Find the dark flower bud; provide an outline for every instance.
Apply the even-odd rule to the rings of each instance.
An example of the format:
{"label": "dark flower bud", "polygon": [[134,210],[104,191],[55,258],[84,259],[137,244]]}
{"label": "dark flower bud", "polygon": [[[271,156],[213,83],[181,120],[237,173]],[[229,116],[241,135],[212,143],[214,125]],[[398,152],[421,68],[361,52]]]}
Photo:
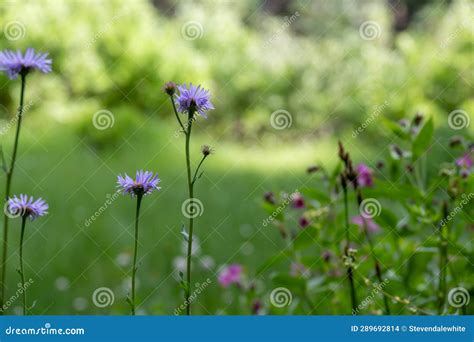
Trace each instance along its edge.
{"label": "dark flower bud", "polygon": [[329,262],[330,261],[332,257],[332,253],[329,251],[327,250],[322,253],[322,257],[325,262]]}
{"label": "dark flower bud", "polygon": [[201,151],[203,155],[204,156],[208,156],[213,153],[213,149],[208,145],[203,145],[201,149]]}
{"label": "dark flower bud", "polygon": [[320,167],[315,165],[312,165],[307,168],[307,173],[309,174],[314,173],[320,170]]}
{"label": "dark flower bud", "polygon": [[255,299],[252,304],[252,314],[257,315],[258,315],[262,307],[262,304],[260,300],[256,299]]}
{"label": "dark flower bud", "polygon": [[164,85],[163,90],[164,92],[171,96],[175,94],[176,92],[176,84],[173,82],[168,82]]}
{"label": "dark flower bud", "polygon": [[269,203],[271,204],[275,204],[276,202],[275,196],[273,192],[266,192],[264,195],[264,200]]}
{"label": "dark flower bud", "polygon": [[451,148],[456,147],[462,144],[463,140],[463,138],[459,136],[455,136],[451,138],[449,142],[449,145]]}
{"label": "dark flower bud", "polygon": [[299,224],[301,228],[305,228],[309,226],[310,224],[310,222],[306,217],[302,216],[299,220]]}
{"label": "dark flower bud", "polygon": [[422,113],[418,112],[417,112],[414,118],[413,122],[415,126],[419,126],[422,122],[424,117]]}
{"label": "dark flower bud", "polygon": [[339,150],[338,154],[341,160],[345,162],[347,157],[346,153],[345,152],[344,148],[341,141],[338,141]]}

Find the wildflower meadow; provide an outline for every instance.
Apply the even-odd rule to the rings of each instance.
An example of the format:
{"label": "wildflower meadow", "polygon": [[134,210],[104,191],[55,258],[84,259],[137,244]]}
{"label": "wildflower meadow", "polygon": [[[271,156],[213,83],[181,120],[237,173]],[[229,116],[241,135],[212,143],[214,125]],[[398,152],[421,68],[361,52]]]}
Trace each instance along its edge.
{"label": "wildflower meadow", "polygon": [[4,194],[1,230],[0,312],[5,315],[474,315],[474,6],[470,0],[384,1],[329,0],[189,1],[110,0],[100,1],[10,1],[0,3],[0,115],[1,161],[0,190]]}

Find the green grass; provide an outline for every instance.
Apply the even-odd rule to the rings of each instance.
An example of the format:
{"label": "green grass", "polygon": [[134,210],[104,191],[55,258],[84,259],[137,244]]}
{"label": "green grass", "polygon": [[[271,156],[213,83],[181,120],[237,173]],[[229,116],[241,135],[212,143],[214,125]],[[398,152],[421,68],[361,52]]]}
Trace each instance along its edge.
{"label": "green grass", "polygon": [[[144,198],[141,216],[137,299],[140,309],[150,314],[171,314],[182,301],[182,294],[175,276],[173,260],[182,254],[181,224],[187,223],[181,212],[181,204],[187,197],[183,148],[183,137],[174,137],[175,125],[147,119],[138,130],[130,130],[104,149],[95,149],[88,139],[79,137],[67,126],[50,123],[26,122],[20,141],[20,151],[13,183],[13,194],[24,193],[44,197],[50,205],[50,214],[27,225],[25,248],[25,264],[26,280],[30,277],[35,281],[29,290],[30,303],[36,300],[36,306],[31,310],[35,314],[64,314],[77,313],[100,314],[125,314],[129,312],[125,299],[129,287],[130,265],[118,263],[132,256],[135,200],[120,195],[91,225],[86,226],[85,221],[101,208],[115,190],[116,174],[123,172],[132,173],[141,168],[160,172],[162,191]],[[293,191],[310,179],[305,174],[305,166],[318,161],[331,160],[329,143],[288,146],[274,141],[254,142],[252,146],[220,141],[217,134],[197,129],[192,145],[193,160],[198,161],[199,147],[208,142],[216,149],[216,154],[207,160],[204,167],[205,173],[196,185],[196,196],[204,204],[204,214],[197,219],[196,234],[200,241],[200,253],[194,264],[193,282],[201,282],[209,277],[214,282],[194,306],[195,313],[214,313],[223,308],[223,292],[217,284],[215,273],[219,265],[235,262],[242,263],[250,276],[267,257],[271,257],[282,245],[278,233],[273,226],[262,227],[262,221],[266,216],[261,207],[261,199],[264,191],[282,189]],[[19,278],[15,270],[18,266],[18,247],[20,220],[11,222],[8,269],[8,297],[14,294]],[[95,307],[91,301],[93,290],[106,286],[115,292],[115,304],[103,309]],[[212,256],[216,265],[211,271],[200,267],[197,260],[203,256]],[[5,151],[10,151],[12,135],[4,136]],[[64,279],[68,279],[69,287],[61,292],[59,284],[64,283]],[[88,307],[82,311],[76,309],[86,302]],[[18,300],[10,311],[21,304]],[[206,309],[198,303],[205,303]]]}

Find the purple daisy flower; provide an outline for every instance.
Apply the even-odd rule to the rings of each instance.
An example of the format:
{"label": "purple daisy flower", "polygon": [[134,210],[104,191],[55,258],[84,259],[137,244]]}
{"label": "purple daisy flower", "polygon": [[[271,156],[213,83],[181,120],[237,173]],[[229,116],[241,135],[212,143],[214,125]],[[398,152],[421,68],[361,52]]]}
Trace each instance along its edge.
{"label": "purple daisy flower", "polygon": [[155,176],[154,173],[150,171],[145,171],[141,170],[136,172],[136,178],[135,180],[126,174],[122,175],[119,175],[117,180],[118,186],[123,192],[123,194],[130,194],[132,197],[138,195],[145,195],[149,194],[154,190],[159,190],[162,188],[158,186],[160,180],[157,173]]}
{"label": "purple daisy flower", "polygon": [[48,58],[48,53],[36,53],[34,48],[28,48],[23,56],[20,50],[15,51],[8,50],[0,51],[0,71],[4,71],[10,79],[16,79],[18,75],[23,73],[26,74],[31,71],[37,69],[44,73],[48,73],[52,71],[52,60]]}
{"label": "purple daisy flower", "polygon": [[176,99],[176,103],[178,106],[178,111],[182,113],[186,113],[190,110],[194,110],[198,113],[205,118],[207,118],[206,111],[214,109],[213,105],[210,101],[210,95],[208,90],[206,90],[200,86],[195,87],[191,82],[188,88],[186,84],[178,86],[179,94]]}
{"label": "purple daisy flower", "polygon": [[21,194],[18,198],[16,195],[8,200],[7,208],[8,214],[11,218],[18,217],[27,217],[33,220],[38,217],[46,215],[49,207],[47,203],[41,198],[34,200],[34,197],[29,197],[25,194]]}

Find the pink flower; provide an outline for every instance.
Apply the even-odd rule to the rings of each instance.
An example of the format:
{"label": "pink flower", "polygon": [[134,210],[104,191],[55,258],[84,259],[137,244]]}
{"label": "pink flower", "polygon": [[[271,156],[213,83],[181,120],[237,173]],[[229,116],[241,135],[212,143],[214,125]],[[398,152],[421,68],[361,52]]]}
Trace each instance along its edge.
{"label": "pink flower", "polygon": [[456,160],[456,164],[460,167],[463,168],[468,169],[472,167],[474,163],[469,153],[466,153],[465,155],[460,158]]}
{"label": "pink flower", "polygon": [[236,284],[240,283],[243,270],[242,266],[238,264],[232,264],[222,269],[219,274],[218,279],[219,283],[224,287],[227,287],[232,284],[236,283]]}
{"label": "pink flower", "polygon": [[369,167],[364,164],[360,164],[356,167],[357,175],[357,181],[359,186],[364,187],[372,187],[373,185],[373,178],[372,171]]}
{"label": "pink flower", "polygon": [[306,217],[302,216],[299,220],[299,224],[301,228],[305,228],[309,226],[310,224],[310,222]]}
{"label": "pink flower", "polygon": [[364,220],[367,227],[369,233],[376,233],[380,231],[380,227],[370,218],[365,218],[361,216],[355,216],[352,218],[352,222],[363,229],[364,229]]}
{"label": "pink flower", "polygon": [[305,204],[303,196],[299,193],[295,193],[292,195],[293,203],[293,208],[297,209],[301,209],[305,207]]}

